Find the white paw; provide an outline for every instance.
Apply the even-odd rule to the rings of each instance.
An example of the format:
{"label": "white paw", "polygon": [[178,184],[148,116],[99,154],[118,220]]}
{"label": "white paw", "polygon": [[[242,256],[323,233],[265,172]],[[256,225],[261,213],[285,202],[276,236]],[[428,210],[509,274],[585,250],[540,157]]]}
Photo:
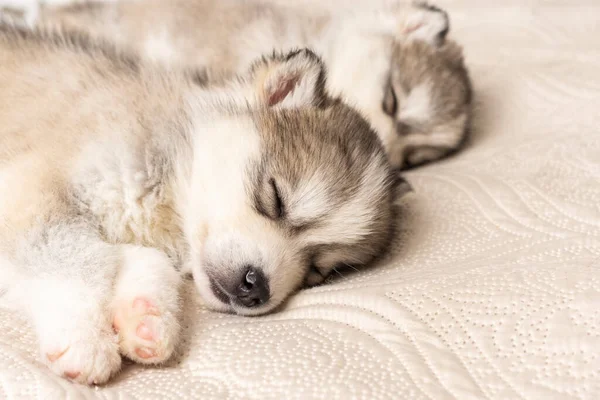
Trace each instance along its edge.
{"label": "white paw", "polygon": [[120,369],[121,363],[116,335],[108,329],[104,331],[97,331],[90,327],[90,329],[64,331],[57,335],[40,337],[41,344],[40,348],[42,361],[56,374],[82,384],[100,384],[105,382]]}
{"label": "white paw", "polygon": [[160,363],[166,360],[172,355],[179,333],[179,326],[176,318],[172,313],[160,309],[153,300],[145,297],[138,297],[128,301],[123,301],[116,306],[113,327],[118,334],[121,353],[136,362],[153,364]]}
{"label": "white paw", "polygon": [[60,278],[44,277],[28,282],[29,290],[19,299],[29,308],[39,342],[41,360],[56,374],[84,384],[100,384],[105,382],[120,368],[121,362],[116,334],[111,329],[109,312],[102,303],[102,289],[95,289],[77,280],[67,280]]}
{"label": "white paw", "polygon": [[178,318],[180,308],[179,293],[179,288],[181,277],[165,254],[155,249],[135,246],[127,246],[124,252],[124,262],[118,277],[115,295],[112,305],[113,315],[113,328],[118,334],[120,351],[124,355],[137,362],[148,364],[156,364],[166,361],[172,354],[178,339],[180,330]]}

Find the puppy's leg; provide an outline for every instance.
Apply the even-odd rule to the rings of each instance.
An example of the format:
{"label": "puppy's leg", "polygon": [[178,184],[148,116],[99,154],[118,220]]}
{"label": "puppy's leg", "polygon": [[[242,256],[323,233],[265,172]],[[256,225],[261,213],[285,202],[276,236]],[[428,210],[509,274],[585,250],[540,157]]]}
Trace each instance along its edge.
{"label": "puppy's leg", "polygon": [[180,308],[179,290],[180,286],[180,275],[174,268],[172,263],[166,255],[155,249],[133,246],[126,246],[124,252],[124,261],[123,266],[119,273],[114,298],[112,304],[114,316],[113,325],[119,336],[119,346],[122,354],[133,360],[142,363],[161,363],[170,357],[177,342],[180,330],[178,319]]}
{"label": "puppy's leg", "polygon": [[41,360],[55,373],[80,383],[92,384],[105,382],[121,365],[117,337],[111,327],[109,304],[118,267],[122,261],[121,247],[110,245],[102,241],[84,221],[76,219],[67,220],[62,218],[51,223],[47,221],[28,231],[20,238],[9,261],[13,266],[18,266],[17,274],[13,274],[12,283],[8,294],[30,317],[38,337]]}

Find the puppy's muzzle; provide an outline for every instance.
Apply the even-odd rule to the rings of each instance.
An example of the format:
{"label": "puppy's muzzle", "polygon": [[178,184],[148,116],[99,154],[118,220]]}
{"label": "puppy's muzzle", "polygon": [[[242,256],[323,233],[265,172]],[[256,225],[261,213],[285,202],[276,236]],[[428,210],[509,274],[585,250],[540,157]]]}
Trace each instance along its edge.
{"label": "puppy's muzzle", "polygon": [[268,280],[260,269],[252,266],[247,266],[241,270],[241,274],[238,274],[220,277],[209,277],[211,285],[211,289],[217,298],[227,304],[231,302],[237,305],[249,308],[257,307],[266,303],[270,297],[270,292]]}

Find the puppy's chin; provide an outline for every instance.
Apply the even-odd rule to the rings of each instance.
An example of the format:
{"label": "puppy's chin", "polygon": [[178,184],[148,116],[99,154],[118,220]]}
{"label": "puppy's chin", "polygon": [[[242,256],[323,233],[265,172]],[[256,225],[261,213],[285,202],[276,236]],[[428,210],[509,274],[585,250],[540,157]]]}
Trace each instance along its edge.
{"label": "puppy's chin", "polygon": [[232,306],[233,312],[239,315],[246,316],[258,316],[267,314],[271,312],[275,307],[270,304],[271,303],[267,303],[259,307],[249,308],[235,305],[234,303]]}

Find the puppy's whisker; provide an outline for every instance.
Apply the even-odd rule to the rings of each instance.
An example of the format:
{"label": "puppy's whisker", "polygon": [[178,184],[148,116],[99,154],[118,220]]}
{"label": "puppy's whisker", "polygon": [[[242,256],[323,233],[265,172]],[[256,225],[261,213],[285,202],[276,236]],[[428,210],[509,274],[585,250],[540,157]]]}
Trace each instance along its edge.
{"label": "puppy's whisker", "polygon": [[352,269],[357,272],[360,272],[360,270],[353,266],[344,262],[342,262],[343,265]]}
{"label": "puppy's whisker", "polygon": [[333,270],[334,271],[341,277],[344,279],[346,278],[338,269],[334,267]]}

